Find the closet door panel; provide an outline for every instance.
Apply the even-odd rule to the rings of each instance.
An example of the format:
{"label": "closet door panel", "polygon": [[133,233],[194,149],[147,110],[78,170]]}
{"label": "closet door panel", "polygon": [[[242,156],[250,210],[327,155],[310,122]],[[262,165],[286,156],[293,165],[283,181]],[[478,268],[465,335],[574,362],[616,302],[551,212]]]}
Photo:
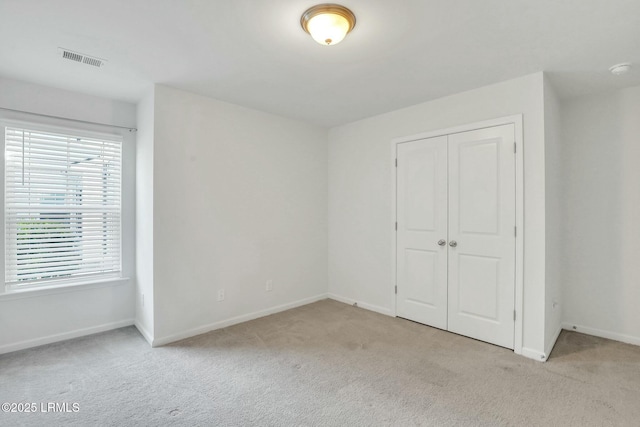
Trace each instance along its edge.
{"label": "closet door panel", "polygon": [[399,144],[397,148],[397,223],[396,244],[397,288],[396,307],[398,316],[443,329],[447,329],[447,246],[438,245],[438,241],[447,239],[447,137],[438,137]]}
{"label": "closet door panel", "polygon": [[514,341],[515,249],[515,180],[514,129],[512,124],[449,135],[448,149],[449,171],[449,241],[448,326],[450,331],[513,349]]}

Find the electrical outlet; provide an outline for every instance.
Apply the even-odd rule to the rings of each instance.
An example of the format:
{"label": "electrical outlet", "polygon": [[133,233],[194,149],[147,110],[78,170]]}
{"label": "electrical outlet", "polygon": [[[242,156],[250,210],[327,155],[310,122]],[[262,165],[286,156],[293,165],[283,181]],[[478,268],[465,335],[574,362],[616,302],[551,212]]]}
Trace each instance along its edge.
{"label": "electrical outlet", "polygon": [[217,301],[223,301],[225,298],[225,291],[224,289],[220,289],[219,291],[218,289]]}
{"label": "electrical outlet", "polygon": [[266,291],[272,291],[273,289],[273,280],[268,280],[266,281],[266,285],[265,287]]}

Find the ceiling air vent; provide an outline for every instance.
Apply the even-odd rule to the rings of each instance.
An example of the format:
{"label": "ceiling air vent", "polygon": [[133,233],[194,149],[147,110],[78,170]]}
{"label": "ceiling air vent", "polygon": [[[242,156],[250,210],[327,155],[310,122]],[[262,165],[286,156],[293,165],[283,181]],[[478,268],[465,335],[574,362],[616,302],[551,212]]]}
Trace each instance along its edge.
{"label": "ceiling air vent", "polygon": [[106,64],[106,60],[101,59],[65,49],[63,48],[58,48],[60,56],[65,59],[85,64],[100,68]]}

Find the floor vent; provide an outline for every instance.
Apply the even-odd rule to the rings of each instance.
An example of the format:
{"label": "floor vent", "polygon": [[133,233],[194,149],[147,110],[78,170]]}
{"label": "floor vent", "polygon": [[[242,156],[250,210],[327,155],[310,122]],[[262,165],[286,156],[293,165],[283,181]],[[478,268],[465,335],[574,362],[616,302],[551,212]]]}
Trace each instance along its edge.
{"label": "floor vent", "polygon": [[85,64],[100,68],[107,62],[102,59],[97,58],[62,48],[58,48],[59,52],[62,58],[65,59]]}

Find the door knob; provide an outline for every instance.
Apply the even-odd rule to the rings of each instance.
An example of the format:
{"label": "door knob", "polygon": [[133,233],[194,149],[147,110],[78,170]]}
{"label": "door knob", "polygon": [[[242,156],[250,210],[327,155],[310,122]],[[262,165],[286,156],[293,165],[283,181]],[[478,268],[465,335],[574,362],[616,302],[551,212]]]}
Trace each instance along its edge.
{"label": "door knob", "polygon": [[446,241],[442,239],[437,242],[439,246],[443,246],[446,245]]}
{"label": "door knob", "polygon": [[453,240],[449,242],[449,245],[452,247],[457,247],[457,242],[454,240]]}

